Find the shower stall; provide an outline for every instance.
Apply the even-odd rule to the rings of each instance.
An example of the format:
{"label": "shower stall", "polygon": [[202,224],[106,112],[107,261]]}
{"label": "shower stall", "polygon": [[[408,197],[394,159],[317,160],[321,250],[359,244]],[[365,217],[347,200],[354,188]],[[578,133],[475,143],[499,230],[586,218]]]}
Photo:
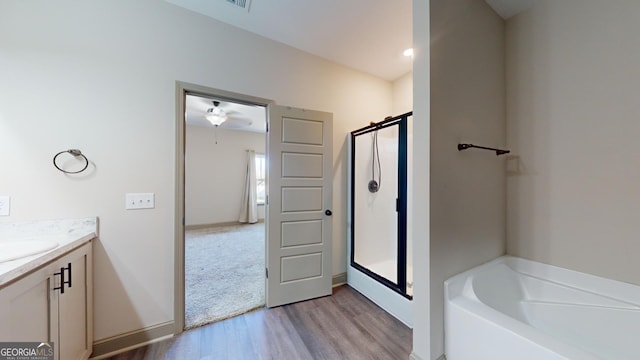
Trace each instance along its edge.
{"label": "shower stall", "polygon": [[350,133],[349,220],[350,218],[348,249],[349,262],[348,271],[348,284],[411,327],[412,311],[413,277],[412,264],[412,244],[409,224],[411,223],[411,197],[409,193],[412,163],[411,145],[412,139],[411,112],[363,127]]}

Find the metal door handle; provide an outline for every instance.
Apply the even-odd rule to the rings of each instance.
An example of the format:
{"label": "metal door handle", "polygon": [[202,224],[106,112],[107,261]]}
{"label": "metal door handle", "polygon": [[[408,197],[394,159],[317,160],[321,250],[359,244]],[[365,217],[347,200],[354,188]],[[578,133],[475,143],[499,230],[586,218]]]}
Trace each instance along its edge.
{"label": "metal door handle", "polygon": [[325,210],[325,215],[329,216],[333,215],[332,214],[331,210],[327,210],[329,209]]}

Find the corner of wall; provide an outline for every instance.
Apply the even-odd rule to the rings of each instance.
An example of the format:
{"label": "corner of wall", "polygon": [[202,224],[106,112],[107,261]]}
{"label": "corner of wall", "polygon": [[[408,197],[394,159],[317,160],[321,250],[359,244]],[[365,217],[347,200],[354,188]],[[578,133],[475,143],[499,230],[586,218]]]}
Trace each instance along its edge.
{"label": "corner of wall", "polygon": [[444,1],[434,2],[431,15],[431,84],[430,231],[430,257],[431,281],[430,285],[431,339],[431,358],[436,359],[444,353],[444,281],[451,276],[505,254],[506,191],[503,159],[490,152],[473,149],[458,152],[456,145],[462,142],[491,147],[503,147],[506,140],[504,54],[504,22],[484,1],[462,0],[453,2]]}

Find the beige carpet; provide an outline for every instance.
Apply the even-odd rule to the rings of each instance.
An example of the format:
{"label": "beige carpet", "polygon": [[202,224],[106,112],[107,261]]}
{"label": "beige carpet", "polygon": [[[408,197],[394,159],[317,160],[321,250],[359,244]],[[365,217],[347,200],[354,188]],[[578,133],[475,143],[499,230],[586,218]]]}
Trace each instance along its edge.
{"label": "beige carpet", "polygon": [[185,328],[192,328],[240,314],[265,305],[265,264],[264,223],[247,225],[233,225],[194,230],[188,230],[185,235]]}

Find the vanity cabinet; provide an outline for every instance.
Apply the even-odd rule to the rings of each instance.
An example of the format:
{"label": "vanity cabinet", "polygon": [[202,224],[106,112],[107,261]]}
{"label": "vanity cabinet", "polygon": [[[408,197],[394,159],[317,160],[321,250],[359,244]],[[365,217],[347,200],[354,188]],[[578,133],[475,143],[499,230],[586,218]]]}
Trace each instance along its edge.
{"label": "vanity cabinet", "polygon": [[52,315],[49,293],[52,288],[52,266],[40,269],[5,287],[0,289],[0,341],[4,342],[23,341],[52,341],[50,326]]}
{"label": "vanity cabinet", "polygon": [[41,342],[45,341],[54,342],[55,360],[83,360],[88,359],[92,351],[93,330],[92,313],[92,243],[88,243],[48,263],[10,284],[0,289],[0,341]]}

